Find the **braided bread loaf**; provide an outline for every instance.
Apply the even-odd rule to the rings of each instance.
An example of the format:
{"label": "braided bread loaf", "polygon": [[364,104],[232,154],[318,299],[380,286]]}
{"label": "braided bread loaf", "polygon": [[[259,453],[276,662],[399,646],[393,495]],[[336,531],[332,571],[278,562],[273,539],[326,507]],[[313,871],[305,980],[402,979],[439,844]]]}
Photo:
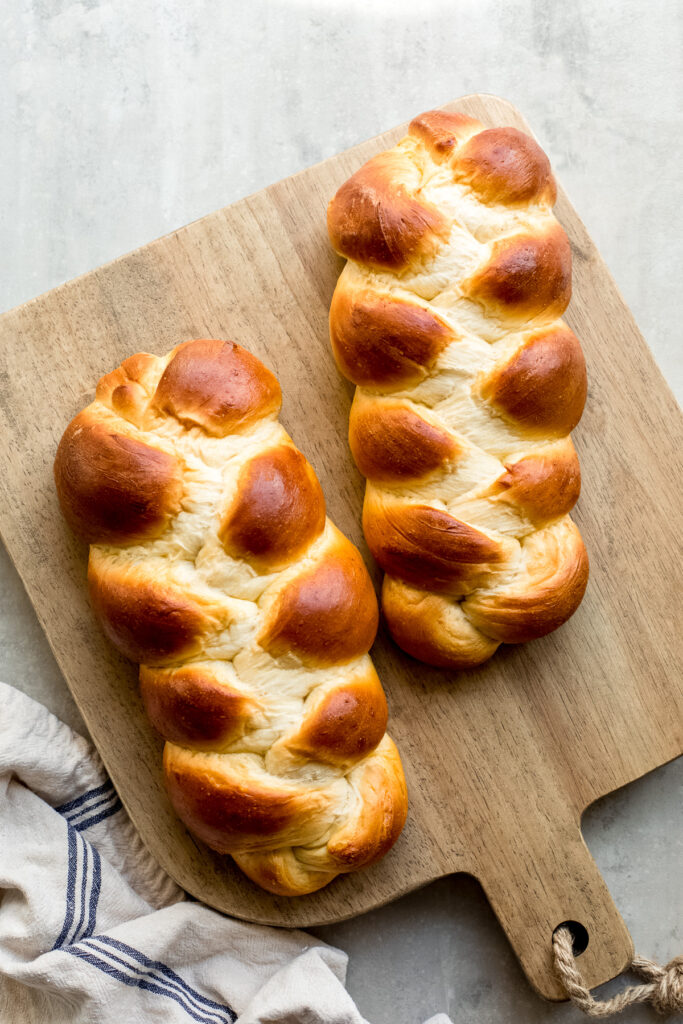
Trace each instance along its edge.
{"label": "braided bread loaf", "polygon": [[400,144],[370,160],[341,187],[327,209],[332,246],[348,260],[335,289],[330,312],[331,343],[340,371],[357,385],[350,420],[350,446],[359,469],[368,479],[362,520],[369,548],[385,572],[382,607],[394,638],[405,651],[433,665],[461,668],[484,662],[502,642],[517,643],[541,636],[561,625],[577,608],[587,584],[588,562],[581,536],[568,514],[580,494],[580,469],[569,434],[581,417],[586,395],[585,364],[578,339],[560,319],[571,295],[571,256],[567,237],[551,213],[557,195],[548,160],[533,139],[512,128],[487,129],[468,116],[432,111],[416,118]]}
{"label": "braided bread loaf", "polygon": [[92,602],[109,639],[130,659],[140,663],[141,692],[149,718],[165,739],[164,773],[172,804],[188,828],[219,853],[230,853],[249,877],[271,892],[292,895],[314,892],[336,876],[375,861],[390,848],[404,825],[407,802],[401,762],[386,729],[387,703],[368,653],[376,632],[378,616],[375,594],[358,550],[326,519],[324,498],[314,471],[278,422],[281,394],[277,380],[256,357],[228,341],[198,340],[181,344],[164,357],[137,353],[98,382],[95,401],[70,423],[57,450],[55,476],[62,511],[74,531],[91,545],[88,574]]}

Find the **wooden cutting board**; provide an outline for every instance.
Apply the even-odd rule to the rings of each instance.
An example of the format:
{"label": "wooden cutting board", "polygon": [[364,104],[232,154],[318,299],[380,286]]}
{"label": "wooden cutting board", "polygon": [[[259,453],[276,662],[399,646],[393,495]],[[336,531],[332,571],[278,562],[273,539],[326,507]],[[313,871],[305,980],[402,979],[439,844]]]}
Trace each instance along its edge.
{"label": "wooden cutting board", "polygon": [[[575,437],[585,486],[576,514],[592,561],[586,600],[568,625],[541,641],[502,650],[481,669],[460,674],[428,668],[402,654],[381,630],[372,654],[390,700],[391,730],[403,755],[411,801],[409,823],[393,851],[376,867],[339,879],[319,893],[296,899],[276,898],[256,888],[226,859],[194,840],[176,819],[165,796],[160,769],[162,743],[145,720],[137,690],[135,669],[106,644],[90,612],[85,586],[86,552],[62,524],[53,488],[51,461],[66,422],[91,399],[96,380],[136,350],[163,353],[181,340],[197,337],[234,338],[264,360],[279,377],[284,395],[283,422],[315,467],[325,489],[330,515],[367,555],[359,525],[364,485],[352,462],[345,438],[352,387],[339,377],[327,343],[327,308],[342,263],[328,247],[325,205],[342,181],[370,156],[398,141],[404,125],[228,207],[18,308],[0,318],[0,529],[75,699],[128,812],[154,857],[189,893],[222,911],[256,922],[302,926],[333,922],[367,911],[450,872],[468,872],[479,879],[532,984],[547,998],[563,997],[551,967],[551,934],[560,921],[575,920],[588,929],[589,945],[579,964],[591,986],[620,973],[632,953],[631,940],[580,834],[580,815],[591,802],[676,756],[681,751],[680,618],[676,622],[682,526],[677,477],[683,442],[680,413],[616,287],[577,215],[561,192],[556,211],[572,242],[575,286],[567,320],[584,344],[589,373],[589,402]],[[470,96],[447,106],[476,116],[486,124],[528,127],[516,109],[493,96]]]}

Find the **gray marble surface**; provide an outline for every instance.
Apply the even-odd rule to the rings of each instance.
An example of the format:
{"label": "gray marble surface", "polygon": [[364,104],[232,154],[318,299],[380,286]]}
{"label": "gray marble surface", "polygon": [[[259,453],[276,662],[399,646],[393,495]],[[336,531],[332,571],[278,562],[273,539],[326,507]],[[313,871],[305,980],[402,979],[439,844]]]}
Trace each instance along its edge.
{"label": "gray marble surface", "polygon": [[[446,2],[271,0],[155,0],[14,0],[0,9],[0,66],[4,85],[0,124],[0,308],[6,309],[178,226],[427,109],[468,92],[487,91],[506,96],[524,111],[605,258],[676,394],[683,394],[680,325],[683,319],[681,164],[681,8],[677,0],[602,2],[595,0],[450,0]],[[414,1024],[442,1009],[456,1024],[578,1020],[573,1008],[543,1003],[531,992],[476,882],[456,875],[355,921],[317,931],[350,953],[349,989],[372,1024]],[[583,832],[640,950],[663,961],[681,951],[682,762],[664,768],[600,802],[586,813]],[[0,550],[0,678],[28,691],[79,730],[84,728],[5,550]],[[634,1024],[659,1019],[642,1007],[623,1017]]]}

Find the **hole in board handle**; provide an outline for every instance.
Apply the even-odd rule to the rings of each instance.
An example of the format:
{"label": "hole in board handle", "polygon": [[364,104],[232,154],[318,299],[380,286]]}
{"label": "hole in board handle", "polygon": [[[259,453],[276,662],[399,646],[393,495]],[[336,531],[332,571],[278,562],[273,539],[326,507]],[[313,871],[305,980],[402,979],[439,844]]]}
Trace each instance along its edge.
{"label": "hole in board handle", "polygon": [[558,925],[554,930],[553,935],[561,928],[566,928],[570,931],[572,938],[572,947],[574,956],[578,957],[585,951],[589,943],[589,935],[587,930],[581,923],[571,920],[567,920]]}

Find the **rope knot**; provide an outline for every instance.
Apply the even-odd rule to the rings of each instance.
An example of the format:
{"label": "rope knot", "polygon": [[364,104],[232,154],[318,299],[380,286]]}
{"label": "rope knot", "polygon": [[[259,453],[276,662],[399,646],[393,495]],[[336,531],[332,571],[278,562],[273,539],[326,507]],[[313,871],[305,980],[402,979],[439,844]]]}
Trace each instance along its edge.
{"label": "rope knot", "polygon": [[662,1014],[677,1012],[683,1012],[683,956],[676,957],[663,967],[657,965],[636,955],[633,962],[633,968],[649,979],[653,986],[651,1002],[656,1011]]}
{"label": "rope knot", "polygon": [[574,955],[572,935],[567,926],[557,928],[553,936],[553,946],[556,971],[573,1003],[589,1017],[604,1018],[620,1012],[627,1007],[637,1003],[649,1003],[660,1015],[683,1011],[683,956],[677,956],[663,967],[639,955],[633,958],[630,968],[645,978],[647,983],[628,988],[605,1002],[594,1000],[578,969]]}

